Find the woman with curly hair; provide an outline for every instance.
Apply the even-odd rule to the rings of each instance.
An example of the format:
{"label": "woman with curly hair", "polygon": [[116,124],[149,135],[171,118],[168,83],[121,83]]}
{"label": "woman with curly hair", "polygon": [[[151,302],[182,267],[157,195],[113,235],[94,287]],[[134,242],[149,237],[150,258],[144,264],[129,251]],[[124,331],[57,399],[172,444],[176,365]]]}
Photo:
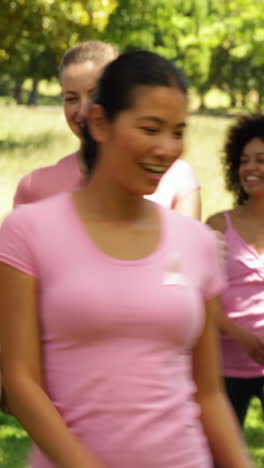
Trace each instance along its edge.
{"label": "woman with curly hair", "polygon": [[247,116],[242,116],[229,130],[226,141],[223,162],[227,189],[234,195],[235,203],[233,209],[215,214],[208,219],[208,224],[214,229],[223,233],[228,246],[227,261],[227,267],[228,285],[221,296],[222,310],[218,317],[218,324],[221,331],[221,341],[224,373],[227,392],[241,425],[243,426],[251,398],[257,396],[264,406],[264,251],[264,115],[258,114],[254,114]]}

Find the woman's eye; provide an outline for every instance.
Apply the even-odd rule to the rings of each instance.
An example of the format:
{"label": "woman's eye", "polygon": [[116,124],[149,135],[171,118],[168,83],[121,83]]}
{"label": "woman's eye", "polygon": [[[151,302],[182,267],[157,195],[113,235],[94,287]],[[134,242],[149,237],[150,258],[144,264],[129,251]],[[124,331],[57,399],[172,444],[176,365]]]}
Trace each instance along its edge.
{"label": "woman's eye", "polygon": [[64,101],[67,102],[76,102],[78,98],[76,97],[67,97],[69,98],[64,98]]}
{"label": "woman's eye", "polygon": [[141,127],[141,131],[142,130],[147,133],[150,134],[154,134],[158,132],[159,131],[155,128],[147,127]]}
{"label": "woman's eye", "polygon": [[178,131],[174,133],[174,137],[178,139],[184,138],[183,137],[184,133],[182,131]]}

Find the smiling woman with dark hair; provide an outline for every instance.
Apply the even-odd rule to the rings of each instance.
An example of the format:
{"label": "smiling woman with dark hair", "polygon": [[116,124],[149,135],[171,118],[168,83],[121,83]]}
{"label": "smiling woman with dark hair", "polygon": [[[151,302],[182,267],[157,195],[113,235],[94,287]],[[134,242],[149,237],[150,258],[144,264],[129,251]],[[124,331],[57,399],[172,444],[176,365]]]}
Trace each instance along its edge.
{"label": "smiling woman with dark hair", "polygon": [[251,398],[257,395],[264,407],[264,270],[263,265],[264,243],[264,114],[253,114],[240,117],[228,131],[223,160],[227,187],[234,196],[235,200],[235,207],[231,210],[218,213],[209,218],[208,224],[215,229],[224,233],[228,248],[227,253],[227,262],[228,284],[221,297],[223,310],[219,315],[219,326],[222,331],[221,338],[225,381],[227,391],[241,425],[243,426]]}
{"label": "smiling woman with dark hair", "polygon": [[218,368],[218,356],[214,329],[215,297],[222,290],[224,283],[218,257],[218,243],[210,229],[190,217],[180,215],[145,198],[154,192],[163,174],[179,157],[182,151],[187,114],[187,88],[181,71],[167,60],[151,52],[141,51],[122,55],[107,66],[99,82],[95,100],[90,108],[86,135],[85,156],[89,177],[86,185],[72,193],[63,193],[39,202],[19,207],[5,220],[0,231],[0,294],[2,359],[4,380],[11,410],[24,426],[35,442],[32,457],[32,468],[211,468],[214,457],[220,468],[251,468],[236,423],[223,391]]}
{"label": "smiling woman with dark hair", "polygon": [[244,201],[248,199],[249,195],[241,183],[239,173],[239,169],[241,162],[241,155],[247,143],[254,139],[258,139],[264,142],[264,116],[261,114],[252,114],[249,116],[242,116],[237,120],[236,124],[230,127],[227,135],[223,160],[227,189],[234,195],[236,204],[238,205],[242,205]]}

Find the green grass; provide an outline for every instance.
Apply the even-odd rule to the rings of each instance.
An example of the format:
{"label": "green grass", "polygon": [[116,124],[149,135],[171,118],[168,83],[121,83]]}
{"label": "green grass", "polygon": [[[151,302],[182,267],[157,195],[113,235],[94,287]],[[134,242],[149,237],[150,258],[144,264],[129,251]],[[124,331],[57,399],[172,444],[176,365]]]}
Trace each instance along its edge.
{"label": "green grass", "polygon": [[[63,112],[60,107],[39,107],[32,109],[0,104],[0,126],[1,130],[0,145],[0,220],[11,210],[13,197],[17,183],[22,176],[35,168],[53,163],[62,157],[78,148],[78,142],[68,129],[64,119]],[[194,116],[190,117],[186,146],[186,160],[190,162],[194,168],[202,187],[203,219],[214,212],[231,206],[232,201],[230,195],[225,191],[220,161],[221,151],[225,130],[231,121],[230,117]],[[25,460],[29,445],[29,441],[26,433],[12,417],[0,415],[0,468],[26,468]],[[253,400],[247,420],[245,435],[257,468],[264,468],[264,446],[263,442],[264,426],[260,406],[257,400]]]}
{"label": "green grass", "polygon": [[1,468],[26,468],[26,462],[30,444],[29,439],[26,432],[21,428],[17,421],[13,417],[4,415],[0,413],[0,464]]}
{"label": "green grass", "polygon": [[245,437],[256,467],[259,468],[264,468],[264,415],[259,400],[255,399],[252,402],[246,423]]}

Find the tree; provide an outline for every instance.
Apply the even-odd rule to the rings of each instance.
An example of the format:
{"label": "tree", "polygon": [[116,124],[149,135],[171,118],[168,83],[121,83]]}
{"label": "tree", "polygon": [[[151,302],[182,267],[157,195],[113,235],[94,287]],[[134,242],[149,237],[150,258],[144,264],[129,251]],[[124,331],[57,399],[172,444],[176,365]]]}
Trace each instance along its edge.
{"label": "tree", "polygon": [[5,15],[1,16],[0,23],[0,65],[5,74],[8,74],[13,82],[13,86],[15,98],[19,102],[21,94],[21,90],[24,80],[29,77],[33,79],[33,87],[30,102],[34,102],[36,94],[38,81],[43,78],[49,79],[57,75],[57,70],[60,59],[66,49],[80,41],[98,37],[105,24],[110,13],[115,6],[114,0],[92,0],[88,1],[82,0],[77,1],[65,0],[0,0],[1,11],[5,11]]}

